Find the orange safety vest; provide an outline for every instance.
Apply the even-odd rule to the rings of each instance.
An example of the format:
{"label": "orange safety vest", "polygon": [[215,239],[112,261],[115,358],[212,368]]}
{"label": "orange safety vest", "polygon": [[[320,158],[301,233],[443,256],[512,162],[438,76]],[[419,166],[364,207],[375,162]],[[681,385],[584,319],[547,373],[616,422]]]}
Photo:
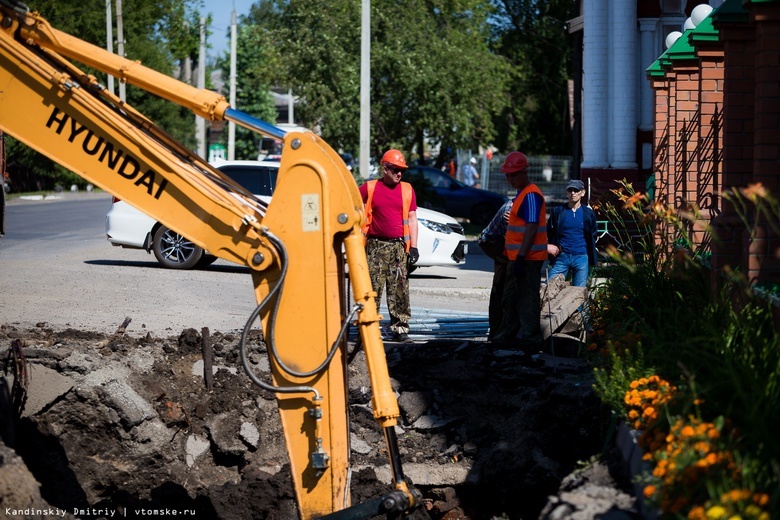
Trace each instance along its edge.
{"label": "orange safety vest", "polygon": [[[406,182],[401,182],[402,196],[403,220],[403,228],[405,247],[405,251],[409,252],[411,245],[411,239],[409,227],[409,212],[411,205],[413,190],[412,185]],[[361,229],[364,237],[364,244],[365,244],[372,219],[372,201],[375,188],[378,180],[371,180],[367,182],[367,200],[365,204],[366,215],[366,219]]]}
{"label": "orange safety vest", "polygon": [[[534,184],[530,184],[515,198],[511,211],[506,234],[505,253],[510,260],[514,261],[517,257],[522,244],[526,227],[526,221],[522,219],[518,216],[518,211],[526,196],[530,193],[535,193],[542,194],[538,187]],[[546,204],[542,196],[542,205],[539,226],[533,242],[525,257],[528,260],[538,260],[543,261],[548,258],[547,249],[546,214]]]}

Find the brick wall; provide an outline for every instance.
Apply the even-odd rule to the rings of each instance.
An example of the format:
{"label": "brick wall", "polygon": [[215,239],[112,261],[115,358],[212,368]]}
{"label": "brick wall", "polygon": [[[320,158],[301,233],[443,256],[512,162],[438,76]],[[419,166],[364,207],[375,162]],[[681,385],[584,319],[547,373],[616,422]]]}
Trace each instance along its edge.
{"label": "brick wall", "polygon": [[[743,19],[729,18],[721,23],[716,19],[719,41],[694,44],[697,59],[672,61],[663,79],[654,76],[652,83],[656,98],[655,159],[656,188],[659,200],[680,210],[693,203],[701,210],[701,223],[690,228],[695,243],[711,246],[714,277],[726,266],[741,269],[751,282],[780,283],[780,237],[776,231],[779,226],[752,215],[745,215],[749,221],[747,228],[738,211],[723,198],[723,193],[760,183],[776,197],[780,196],[780,2],[763,3],[745,3],[750,15]],[[707,244],[711,233],[705,231],[710,223],[713,236],[712,244]]]}

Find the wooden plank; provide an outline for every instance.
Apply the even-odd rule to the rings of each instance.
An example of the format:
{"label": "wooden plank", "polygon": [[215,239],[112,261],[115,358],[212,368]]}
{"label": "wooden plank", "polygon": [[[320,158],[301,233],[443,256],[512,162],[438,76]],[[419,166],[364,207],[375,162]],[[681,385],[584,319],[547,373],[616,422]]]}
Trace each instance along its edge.
{"label": "wooden plank", "polygon": [[[541,310],[540,323],[544,340],[548,339],[551,335],[559,330],[574,313],[578,312],[579,307],[584,304],[587,298],[587,287],[575,287],[567,285],[550,299],[542,288],[542,306]],[[552,293],[552,284],[550,293]]]}

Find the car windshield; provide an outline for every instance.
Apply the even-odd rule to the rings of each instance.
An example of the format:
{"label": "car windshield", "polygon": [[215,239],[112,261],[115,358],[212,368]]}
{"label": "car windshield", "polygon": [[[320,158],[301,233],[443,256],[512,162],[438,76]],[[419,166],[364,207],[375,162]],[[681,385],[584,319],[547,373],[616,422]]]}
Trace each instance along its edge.
{"label": "car windshield", "polygon": [[416,168],[414,167],[409,170],[415,174],[421,175],[425,180],[429,182],[432,187],[438,189],[450,189],[454,187],[462,187],[466,186],[456,179],[445,173],[432,168]]}
{"label": "car windshield", "polygon": [[275,187],[278,169],[266,166],[234,165],[227,165],[219,167],[220,171],[242,186],[254,195],[267,196],[272,196]]}

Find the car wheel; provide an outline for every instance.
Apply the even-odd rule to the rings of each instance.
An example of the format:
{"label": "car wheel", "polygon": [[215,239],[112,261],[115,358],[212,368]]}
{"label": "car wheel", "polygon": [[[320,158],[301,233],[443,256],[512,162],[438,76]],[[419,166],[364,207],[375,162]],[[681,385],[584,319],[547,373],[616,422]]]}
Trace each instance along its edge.
{"label": "car wheel", "polygon": [[197,246],[184,237],[162,225],[154,234],[152,248],[155,256],[160,264],[167,268],[176,269],[190,269],[196,266],[204,254],[203,249]]}
{"label": "car wheel", "polygon": [[204,253],[201,258],[197,265],[199,267],[206,267],[212,264],[217,260],[218,260],[218,257],[211,255],[207,253]]}
{"label": "car wheel", "polygon": [[482,203],[475,206],[471,209],[469,220],[474,224],[483,226],[488,224],[492,219],[498,209],[494,205]]}

